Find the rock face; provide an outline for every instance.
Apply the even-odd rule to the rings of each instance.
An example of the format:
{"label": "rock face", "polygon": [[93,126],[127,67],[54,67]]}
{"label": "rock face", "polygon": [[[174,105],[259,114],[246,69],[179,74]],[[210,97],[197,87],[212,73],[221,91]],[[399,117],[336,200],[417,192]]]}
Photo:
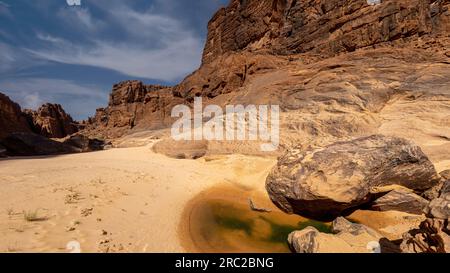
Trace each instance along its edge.
{"label": "rock face", "polygon": [[403,241],[400,247],[403,253],[450,253],[450,228],[448,220],[434,219],[428,219],[420,225],[419,229],[415,229],[411,231],[404,235]]}
{"label": "rock face", "polygon": [[337,218],[332,224],[334,234],[330,234],[322,233],[313,227],[308,227],[303,230],[291,233],[288,238],[288,242],[292,250],[297,253],[378,253],[382,252],[382,247],[379,241],[384,237],[374,230],[363,225],[353,224],[344,218]]}
{"label": "rock face", "polygon": [[10,98],[0,92],[0,140],[5,137],[12,133],[17,132],[31,132],[30,126],[27,121],[26,115],[23,114],[20,106],[16,103],[10,100]]}
{"label": "rock face", "polygon": [[448,1],[410,0],[383,0],[381,4],[370,6],[366,0],[352,0],[348,1],[332,0],[325,1],[265,0],[249,0],[245,1],[233,0],[229,6],[218,11],[208,25],[208,36],[203,58],[203,63],[210,63],[220,56],[230,52],[242,50],[265,50],[277,54],[287,54],[311,52],[326,56],[334,55],[340,52],[347,52],[366,47],[407,38],[412,36],[449,31]]}
{"label": "rock face", "polygon": [[40,135],[50,138],[63,138],[69,135],[76,133],[78,130],[77,124],[72,118],[72,117],[65,112],[61,105],[57,104],[52,104],[48,103],[41,106],[37,111],[27,110],[28,119],[34,132]]}
{"label": "rock face", "polygon": [[339,142],[326,147],[305,153],[300,153],[293,151],[280,158],[278,164],[269,175],[266,182],[266,187],[273,202],[284,211],[314,218],[328,220],[333,219],[349,210],[370,202],[376,192],[376,188],[391,185],[399,185],[417,191],[424,191],[439,183],[439,178],[433,165],[419,147],[404,139],[375,135],[346,142]]}
{"label": "rock face", "polygon": [[396,189],[377,199],[372,203],[371,208],[372,210],[383,211],[389,211],[391,210],[404,212],[413,214],[422,215],[424,212],[424,210],[428,204],[427,200],[421,197],[406,189]]}

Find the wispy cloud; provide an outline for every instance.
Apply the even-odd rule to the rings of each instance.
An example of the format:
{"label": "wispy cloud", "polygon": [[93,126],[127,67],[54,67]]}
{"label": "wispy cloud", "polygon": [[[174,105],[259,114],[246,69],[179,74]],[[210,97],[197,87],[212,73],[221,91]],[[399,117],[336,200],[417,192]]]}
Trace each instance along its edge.
{"label": "wispy cloud", "polygon": [[[128,39],[121,41],[103,38],[99,35],[87,36],[88,42],[79,42],[66,40],[62,38],[43,33],[37,33],[37,38],[48,43],[41,48],[30,48],[26,49],[34,56],[43,59],[66,64],[86,65],[110,69],[132,77],[136,77],[168,81],[178,80],[185,75],[189,73],[199,65],[203,44],[202,40],[187,29],[175,19],[151,13],[151,11],[135,11],[122,4],[115,6],[108,5],[108,14],[120,28],[126,32],[122,35]],[[86,25],[86,31],[96,31],[94,21],[89,11],[76,12],[76,18],[80,19],[80,24]]]}
{"label": "wispy cloud", "polygon": [[0,1],[0,16],[9,17],[7,18],[12,18],[13,16],[10,10],[10,5],[2,1]]}
{"label": "wispy cloud", "polygon": [[0,1],[0,6],[2,6],[8,8],[10,7],[10,5],[2,1]]}
{"label": "wispy cloud", "polygon": [[88,8],[80,7],[76,7],[74,8],[62,8],[57,11],[57,16],[60,21],[67,26],[67,31],[72,31],[75,29],[83,31],[92,32],[98,31],[105,27],[106,27],[106,23],[101,20],[94,18]]}
{"label": "wispy cloud", "polygon": [[26,52],[19,48],[16,48],[9,45],[0,41],[0,76],[3,76],[4,73],[14,73],[19,70],[25,68],[40,64],[44,61],[40,60],[31,57],[26,54]]}

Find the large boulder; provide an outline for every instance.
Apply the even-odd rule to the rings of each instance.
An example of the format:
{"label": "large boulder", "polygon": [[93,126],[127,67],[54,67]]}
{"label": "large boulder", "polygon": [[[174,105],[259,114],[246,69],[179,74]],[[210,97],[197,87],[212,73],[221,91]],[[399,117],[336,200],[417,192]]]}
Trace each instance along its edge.
{"label": "large boulder", "polygon": [[104,140],[90,138],[84,135],[80,134],[74,134],[64,139],[63,143],[70,146],[77,148],[80,152],[90,152],[103,150],[106,144]]}
{"label": "large boulder", "polygon": [[57,104],[52,104],[48,103],[43,105],[36,111],[26,110],[29,122],[34,132],[40,135],[50,138],[63,138],[69,135],[76,133],[78,130],[78,124],[74,121],[70,115],[65,112],[61,105]]}
{"label": "large boulder", "polygon": [[331,220],[364,204],[370,203],[378,194],[377,188],[392,185],[399,185],[421,193],[439,183],[439,177],[433,165],[427,157],[418,146],[404,139],[379,135],[374,135],[350,141],[336,143],[321,149],[317,149],[307,152],[301,152],[293,150],[279,159],[278,163],[267,178],[266,187],[272,201],[285,212],[294,213],[321,220]]}
{"label": "large boulder", "polygon": [[404,235],[403,240],[400,247],[402,252],[409,253],[450,253],[450,228],[448,220],[436,219],[428,219],[421,223],[419,229],[414,229],[410,231]]}
{"label": "large boulder", "polygon": [[363,225],[358,224],[354,224],[343,218],[338,218],[332,224],[334,234],[330,234],[322,233],[313,227],[308,227],[300,231],[296,231],[290,234],[288,238],[288,242],[291,250],[297,253],[366,253],[381,252],[382,248],[380,241],[384,237],[374,230]]}
{"label": "large boulder", "polygon": [[414,214],[421,215],[428,204],[427,200],[411,191],[403,188],[399,188],[389,192],[385,195],[375,200],[372,204],[371,209],[379,211],[399,211]]}

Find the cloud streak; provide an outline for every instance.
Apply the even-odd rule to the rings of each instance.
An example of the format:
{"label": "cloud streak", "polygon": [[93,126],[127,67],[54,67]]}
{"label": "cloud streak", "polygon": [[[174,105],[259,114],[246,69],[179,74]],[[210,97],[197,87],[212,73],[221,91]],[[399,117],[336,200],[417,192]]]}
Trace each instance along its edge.
{"label": "cloud streak", "polygon": [[[138,12],[120,4],[114,7],[108,6],[108,14],[121,29],[125,31],[126,40],[120,41],[104,38],[99,35],[88,36],[88,42],[79,43],[43,33],[37,33],[37,38],[45,43],[43,48],[28,48],[27,51],[37,58],[65,64],[84,65],[98,67],[113,70],[129,76],[167,81],[179,80],[200,65],[200,58],[203,47],[203,41],[189,30],[185,28],[176,19],[151,13],[150,11]],[[75,11],[75,17],[80,18],[80,24],[86,27],[86,31],[91,32],[98,31],[94,24],[89,11]],[[66,15],[71,24],[75,24],[72,17]]]}

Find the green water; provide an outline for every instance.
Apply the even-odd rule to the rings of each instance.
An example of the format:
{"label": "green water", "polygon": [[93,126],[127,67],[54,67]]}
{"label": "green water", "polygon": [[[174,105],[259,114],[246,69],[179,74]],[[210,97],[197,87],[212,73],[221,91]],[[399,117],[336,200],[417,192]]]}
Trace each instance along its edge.
{"label": "green water", "polygon": [[231,204],[225,201],[220,201],[214,200],[202,204],[192,219],[194,224],[194,240],[200,245],[204,244],[209,247],[213,246],[213,251],[249,251],[272,252],[289,252],[289,248],[287,242],[288,235],[294,231],[298,231],[310,226],[314,227],[322,232],[331,233],[331,229],[328,224],[306,219],[299,216],[285,214],[279,211],[268,213],[263,213],[251,211],[247,205],[241,204]]}

